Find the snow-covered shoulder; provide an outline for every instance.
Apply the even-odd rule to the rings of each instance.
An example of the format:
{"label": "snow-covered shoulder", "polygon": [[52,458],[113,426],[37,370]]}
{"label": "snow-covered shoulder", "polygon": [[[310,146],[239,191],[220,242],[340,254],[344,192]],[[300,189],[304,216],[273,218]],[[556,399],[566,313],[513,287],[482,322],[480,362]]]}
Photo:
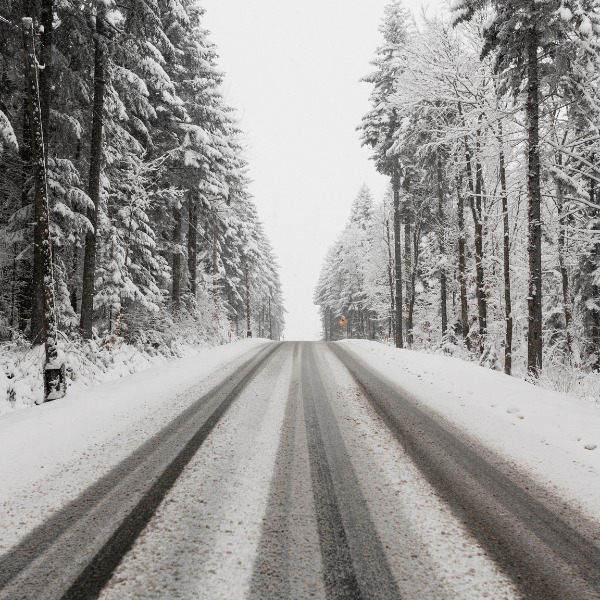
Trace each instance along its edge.
{"label": "snow-covered shoulder", "polygon": [[[84,456],[102,455],[103,469],[127,455],[173,418],[175,413],[197,398],[196,392],[186,399],[186,391],[192,389],[216,371],[242,356],[256,351],[270,341],[255,338],[202,350],[192,357],[183,358],[81,391],[69,393],[65,398],[30,409],[11,412],[0,417],[0,502],[11,498],[11,494],[53,474],[63,477],[68,463],[79,463]],[[76,476],[76,488],[85,484],[88,476]],[[121,441],[114,452],[109,452],[108,448],[118,437]]]}
{"label": "snow-covered shoulder", "polygon": [[560,497],[571,500],[590,517],[600,520],[600,415],[600,411],[596,405],[555,392],[546,390],[519,379],[455,358],[400,349],[365,340],[347,340],[339,343],[359,357],[368,365],[493,452]]}

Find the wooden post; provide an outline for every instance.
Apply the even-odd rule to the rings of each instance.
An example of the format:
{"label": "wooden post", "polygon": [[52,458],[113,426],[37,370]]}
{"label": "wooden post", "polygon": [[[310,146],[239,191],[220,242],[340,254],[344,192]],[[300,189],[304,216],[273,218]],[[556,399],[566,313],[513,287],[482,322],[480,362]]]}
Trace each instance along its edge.
{"label": "wooden post", "polygon": [[25,56],[25,70],[28,94],[32,149],[32,160],[34,175],[37,226],[40,233],[42,256],[45,353],[44,380],[44,402],[64,397],[66,391],[65,366],[57,346],[57,329],[55,309],[52,252],[49,230],[47,178],[44,142],[35,51],[35,44],[32,18],[23,18],[22,22]]}

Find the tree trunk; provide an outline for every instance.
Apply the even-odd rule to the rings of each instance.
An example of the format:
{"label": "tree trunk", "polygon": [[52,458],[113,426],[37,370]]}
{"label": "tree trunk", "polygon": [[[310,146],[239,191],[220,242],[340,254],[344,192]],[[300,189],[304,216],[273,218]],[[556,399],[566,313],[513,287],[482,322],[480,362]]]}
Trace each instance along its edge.
{"label": "tree trunk", "polygon": [[461,320],[461,325],[462,335],[467,347],[470,348],[468,309],[466,267],[466,236],[464,218],[464,197],[462,191],[462,175],[456,175],[457,204],[458,234],[458,263],[460,290]]}
{"label": "tree trunk", "polygon": [[511,297],[510,268],[510,237],[507,190],[506,180],[505,159],[503,150],[502,131],[502,126],[500,122],[500,135],[498,141],[500,146],[499,161],[500,181],[501,185],[504,234],[503,248],[504,252],[504,281],[506,331],[505,336],[505,373],[511,376],[512,362],[512,346],[513,324]]}
{"label": "tree trunk", "polygon": [[[33,345],[42,343],[43,335],[43,313],[42,260],[40,237],[37,227],[38,217],[35,199],[32,206],[33,226],[32,231],[33,237],[32,260],[19,289],[19,322],[21,331],[25,331],[29,318],[29,337]],[[30,187],[28,185],[33,169],[32,165],[31,134],[28,100],[26,96],[23,102],[23,120],[21,152],[22,167],[21,176],[21,206],[25,207],[31,204],[29,196]],[[30,1],[25,0],[23,4],[23,14],[32,16],[33,10]]]}
{"label": "tree trunk", "polygon": [[217,296],[216,295],[217,291],[217,276],[218,272],[217,253],[217,237],[216,224],[213,224],[213,230],[212,253],[212,261],[213,291],[213,295]]}
{"label": "tree trunk", "polygon": [[[44,331],[43,283],[43,264],[42,241],[42,233],[39,226],[40,218],[40,208],[38,204],[36,195],[33,205],[34,222],[33,231],[33,259],[31,275],[31,287],[30,285],[31,296],[30,300],[31,304],[30,338],[33,345],[39,344],[43,343]],[[27,137],[29,144],[28,158],[33,171],[32,158],[32,146],[30,117],[29,110],[27,110],[27,117],[24,121],[29,130]],[[24,188],[23,193],[26,202],[28,203],[28,190]]]}
{"label": "tree trunk", "polygon": [[390,335],[393,334],[395,340],[396,338],[395,302],[393,268],[394,263],[392,255],[390,231],[389,223],[389,219],[386,219],[386,233],[388,252],[388,278],[390,293]]}
{"label": "tree trunk", "polygon": [[250,325],[250,293],[249,284],[248,267],[246,264],[245,271],[246,295],[246,315],[247,333],[247,337],[252,337],[252,333]]}
{"label": "tree trunk", "polygon": [[559,265],[561,276],[563,303],[563,310],[564,312],[568,354],[573,358],[572,318],[570,305],[569,280],[567,268],[565,262],[565,243],[567,222],[564,213],[562,186],[557,182],[557,201],[559,212],[558,259],[559,257]]}
{"label": "tree trunk", "polygon": [[39,227],[40,218],[39,209],[36,204],[34,211],[35,211],[33,250],[33,261],[31,290],[32,294],[31,319],[31,341],[33,345],[40,344],[43,342],[43,334],[44,328],[43,317],[44,313],[43,304],[43,269],[42,242],[43,234]]}
{"label": "tree trunk", "polygon": [[172,303],[173,309],[176,313],[180,309],[181,301],[181,254],[182,222],[181,207],[176,206],[173,210],[173,214],[175,222],[173,237],[173,246],[174,244],[173,258]]}
{"label": "tree trunk", "polygon": [[[41,343],[43,324],[43,306],[41,302],[36,314],[35,298],[42,300],[41,293],[34,293],[34,287],[41,279],[39,267],[37,277],[34,272],[37,238],[36,230],[35,199],[31,211],[33,219],[32,237],[33,245],[33,262],[21,261],[21,272],[18,293],[19,317],[19,329],[25,332],[29,319],[29,339],[34,343]],[[32,169],[31,160],[31,129],[29,115],[28,101],[25,97],[23,104],[22,142],[20,148],[22,165],[21,166],[21,206],[25,207],[31,204],[29,196],[29,181]]]}
{"label": "tree trunk", "polygon": [[[592,353],[596,354],[596,359],[592,366],[593,372],[600,372],[600,310],[591,310],[591,317],[592,318],[591,335]],[[600,264],[600,241],[596,241],[591,259],[595,259],[594,263],[597,268]],[[589,198],[592,203],[596,203],[595,185],[596,183],[594,179],[590,179],[589,186]],[[592,297],[596,299],[600,297],[600,285],[592,285]],[[590,215],[595,218],[595,223],[598,222],[599,211],[593,208]],[[591,161],[593,164],[596,156],[592,153]],[[592,229],[598,231],[599,229],[597,225]],[[595,239],[598,240],[598,235]]]}
{"label": "tree trunk", "polygon": [[334,339],[334,335],[338,336],[335,332],[337,331],[334,314],[333,313],[331,307],[330,309],[330,341],[337,341],[335,340]]}
{"label": "tree trunk", "polygon": [[188,213],[188,217],[189,223],[187,240],[188,254],[189,290],[192,296],[196,299],[197,287],[197,274],[196,270],[197,260],[197,238],[198,216],[198,211],[194,195],[191,190],[189,194]]}
{"label": "tree trunk", "polygon": [[[52,49],[53,37],[53,27],[54,11],[53,0],[41,0],[41,4],[40,23],[43,29],[40,38],[40,58],[43,68],[40,73],[40,84],[41,106],[42,122],[45,147],[48,148],[49,128],[52,87],[52,79],[53,57]],[[46,169],[48,162],[48,154],[46,151]]]}
{"label": "tree trunk", "polygon": [[73,250],[71,269],[71,283],[70,302],[74,312],[77,313],[78,307],[77,284],[76,285],[78,270],[79,250],[76,246]]}
{"label": "tree trunk", "polygon": [[403,330],[402,325],[403,315],[402,292],[402,262],[400,232],[400,222],[401,218],[400,211],[400,174],[399,167],[395,162],[392,178],[393,196],[394,222],[394,248],[395,270],[395,290],[396,326],[395,345],[398,349],[403,347]]}
{"label": "tree trunk", "polygon": [[259,337],[262,338],[263,336],[263,332],[264,312],[264,305],[261,305],[261,309],[259,313]]}
{"label": "tree trunk", "polygon": [[92,332],[94,308],[96,255],[98,220],[98,216],[100,205],[100,186],[102,155],[102,140],[105,76],[105,50],[103,37],[104,31],[104,25],[101,15],[97,15],[96,20],[94,68],[94,89],[89,181],[89,195],[95,207],[87,212],[93,231],[86,234],[81,305],[81,319],[80,328],[84,339],[92,339]]}
{"label": "tree trunk", "polygon": [[[271,298],[269,295],[269,339],[272,340],[273,338],[272,327],[272,323],[271,304]],[[326,310],[326,315],[327,313],[327,308]]]}
{"label": "tree trunk", "polygon": [[[563,187],[561,181],[557,179],[556,184],[556,195],[559,214],[558,256],[562,287],[563,303],[563,308],[565,319],[565,323],[568,352],[571,358],[574,358],[572,319],[568,271],[565,261],[565,257],[567,226],[567,218],[564,213],[564,198]],[[590,201],[594,203],[594,187],[590,187]],[[557,163],[561,168],[562,164],[562,154],[558,154]]]}
{"label": "tree trunk", "polygon": [[57,328],[55,308],[52,252],[49,228],[47,184],[47,179],[44,138],[42,125],[33,29],[32,18],[24,18],[22,22],[25,53],[25,65],[31,132],[32,161],[34,174],[37,227],[40,237],[40,245],[42,257],[43,307],[43,315],[45,350],[44,383],[44,400],[48,401],[63,397],[66,391],[65,368],[64,361],[60,358],[57,345]]}
{"label": "tree trunk", "polygon": [[17,246],[16,243],[13,247],[12,275],[11,286],[11,309],[10,326],[13,331],[16,327],[16,323],[18,318],[18,313],[16,303],[16,292],[18,284],[17,283],[17,263],[16,259],[17,253]]}
{"label": "tree trunk", "polygon": [[[592,310],[592,316],[591,339],[593,351],[596,355],[596,359],[592,366],[592,370],[595,372],[600,372],[600,310]],[[600,265],[600,243],[596,243],[595,246],[594,256],[596,265]],[[592,288],[593,297],[597,299],[600,297],[600,286],[594,285]],[[595,231],[599,231],[597,227]]]}
{"label": "tree trunk", "polygon": [[465,140],[466,165],[468,182],[470,206],[474,223],[475,235],[476,288],[476,293],[478,308],[480,347],[481,352],[483,341],[487,331],[487,307],[485,295],[485,286],[483,264],[483,230],[481,206],[482,188],[482,179],[481,166],[478,160],[476,162],[476,178],[475,189],[473,189],[473,176],[470,150],[467,141]]}
{"label": "tree trunk", "polygon": [[[51,91],[52,49],[52,38],[53,4],[52,0],[42,0],[41,7],[41,23],[43,31],[40,37],[40,61],[44,68],[40,71],[39,79],[41,118],[45,150],[44,156],[46,172],[48,168],[48,137]],[[33,257],[32,288],[33,295],[32,304],[31,339],[34,344],[41,343],[43,331],[43,315],[44,311],[43,298],[43,261],[41,245],[41,233],[37,226],[40,216],[38,212],[39,208],[36,203],[35,208]]]}
{"label": "tree trunk", "polygon": [[[411,286],[410,281],[412,269],[412,252],[411,229],[411,211],[410,182],[410,176],[406,174],[403,183],[405,198],[403,205],[404,242],[404,262],[405,298],[404,302],[408,307],[411,297]],[[406,329],[407,343],[410,347],[412,337],[407,320]]]}
{"label": "tree trunk", "polygon": [[[532,375],[539,375],[542,368],[542,268],[541,259],[542,247],[541,214],[540,164],[539,145],[539,88],[538,65],[538,33],[534,26],[528,32],[527,56],[528,76],[526,110],[528,134],[528,195],[529,199],[528,216],[528,253],[529,257],[528,304],[528,372]],[[535,12],[535,0],[529,0],[530,7]]]}
{"label": "tree trunk", "polygon": [[440,256],[441,260],[440,267],[440,289],[441,311],[441,329],[442,337],[447,332],[447,283],[445,267],[445,239],[444,202],[444,191],[442,169],[442,162],[439,149],[437,155],[437,182],[438,204],[438,213],[439,225],[438,229]]}
{"label": "tree trunk", "polygon": [[419,255],[420,224],[415,223],[413,231],[413,237],[412,241],[413,247],[413,263],[411,273],[410,284],[411,286],[408,306],[407,325],[407,342],[409,347],[413,345],[414,337],[412,332],[413,328],[414,309],[416,298],[416,293],[415,289],[416,285],[416,276],[418,267]]}

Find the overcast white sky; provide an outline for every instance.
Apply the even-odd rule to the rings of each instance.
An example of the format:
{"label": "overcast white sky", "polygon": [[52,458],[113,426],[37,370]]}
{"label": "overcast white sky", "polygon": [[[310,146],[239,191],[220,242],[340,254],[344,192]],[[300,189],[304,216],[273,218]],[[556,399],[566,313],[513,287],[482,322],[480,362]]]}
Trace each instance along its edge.
{"label": "overcast white sky", "polygon": [[[205,22],[219,51],[221,68],[225,71],[227,99],[238,111],[247,140],[252,192],[262,221],[279,259],[286,309],[285,339],[318,339],[320,327],[318,313],[312,299],[321,264],[327,250],[347,220],[351,203],[363,182],[370,186],[377,200],[383,193],[388,181],[375,171],[367,148],[361,148],[355,128],[368,109],[369,85],[358,80],[372,70],[369,62],[381,40],[378,29],[387,0],[304,0],[300,3],[281,0],[203,0],[207,12]],[[418,11],[419,0],[405,0],[407,8]]]}

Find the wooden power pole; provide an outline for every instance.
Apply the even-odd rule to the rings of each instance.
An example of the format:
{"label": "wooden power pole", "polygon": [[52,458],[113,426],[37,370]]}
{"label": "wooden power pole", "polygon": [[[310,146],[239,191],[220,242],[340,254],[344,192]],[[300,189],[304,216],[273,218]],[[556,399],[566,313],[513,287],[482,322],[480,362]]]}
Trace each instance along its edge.
{"label": "wooden power pole", "polygon": [[45,351],[44,382],[44,402],[64,397],[66,390],[65,365],[57,346],[57,329],[55,308],[52,252],[49,229],[47,178],[44,141],[39,92],[33,23],[32,18],[22,18],[22,24],[25,54],[25,70],[29,107],[29,117],[31,132],[32,160],[34,176],[36,215],[39,239],[35,241],[41,245],[43,273],[43,296]]}

